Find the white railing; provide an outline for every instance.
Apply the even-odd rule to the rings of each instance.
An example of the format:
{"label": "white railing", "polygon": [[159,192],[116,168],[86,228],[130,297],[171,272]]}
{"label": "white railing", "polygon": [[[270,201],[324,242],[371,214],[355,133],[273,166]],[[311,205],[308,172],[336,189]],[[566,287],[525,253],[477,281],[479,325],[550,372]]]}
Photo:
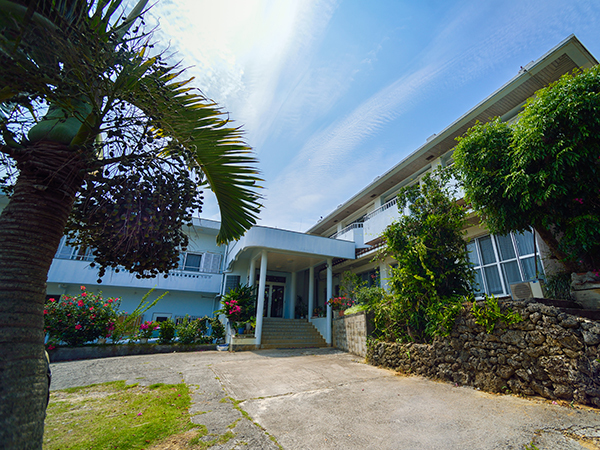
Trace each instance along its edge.
{"label": "white railing", "polygon": [[374,217],[392,207],[397,205],[397,199],[395,196],[393,199],[385,203],[385,204],[371,212],[366,215],[365,215],[364,219],[365,221],[370,219]]}
{"label": "white railing", "polygon": [[343,229],[328,237],[335,239],[340,236],[347,233],[352,230],[354,229],[363,228],[363,223],[361,222],[356,222],[347,226]]}

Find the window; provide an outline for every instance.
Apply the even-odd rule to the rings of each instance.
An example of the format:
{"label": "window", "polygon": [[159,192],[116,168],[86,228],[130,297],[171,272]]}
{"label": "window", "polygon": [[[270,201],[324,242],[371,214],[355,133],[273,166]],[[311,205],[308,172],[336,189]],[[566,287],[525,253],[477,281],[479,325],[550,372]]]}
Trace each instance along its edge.
{"label": "window", "polygon": [[475,279],[474,290],[478,296],[483,294],[510,295],[510,284],[536,279],[536,258],[537,262],[538,277],[544,277],[543,269],[538,253],[534,255],[533,233],[529,231],[522,233],[513,233],[501,236],[487,236],[475,239],[466,245],[469,252],[469,259],[475,271]]}
{"label": "window", "polygon": [[179,270],[194,272],[219,273],[221,260],[221,254],[205,253],[195,253],[181,252],[179,258]]}
{"label": "window", "polygon": [[229,293],[232,289],[234,289],[240,285],[240,281],[241,279],[240,275],[228,275],[226,276],[225,287],[225,294]]}

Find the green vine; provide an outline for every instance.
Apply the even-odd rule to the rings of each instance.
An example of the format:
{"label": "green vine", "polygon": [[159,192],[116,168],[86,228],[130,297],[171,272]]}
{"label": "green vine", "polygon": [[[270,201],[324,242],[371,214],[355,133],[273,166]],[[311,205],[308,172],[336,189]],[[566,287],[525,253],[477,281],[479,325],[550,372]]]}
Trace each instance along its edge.
{"label": "green vine", "polygon": [[512,324],[521,322],[523,319],[518,312],[514,312],[509,307],[505,313],[503,313],[500,308],[497,298],[493,295],[489,296],[486,293],[484,301],[482,306],[478,306],[477,302],[473,302],[471,309],[471,312],[475,319],[475,323],[482,326],[488,335],[493,332],[498,321],[500,320],[507,324]]}

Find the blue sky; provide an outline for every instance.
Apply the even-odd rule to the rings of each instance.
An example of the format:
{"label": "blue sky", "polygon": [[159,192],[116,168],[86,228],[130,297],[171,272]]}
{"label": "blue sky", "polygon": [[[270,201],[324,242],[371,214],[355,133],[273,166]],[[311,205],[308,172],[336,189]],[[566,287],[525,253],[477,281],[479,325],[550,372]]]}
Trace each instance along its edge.
{"label": "blue sky", "polygon": [[[594,0],[415,1],[343,0],[160,0],[151,10],[149,22],[159,21],[158,41],[170,43],[170,48],[196,78],[193,84],[230,113],[230,117],[246,131],[246,139],[259,157],[265,197],[260,224],[303,232],[425,142],[428,137],[439,132],[517,74],[520,67],[540,57],[573,32],[596,58],[600,58],[600,2]],[[213,198],[207,198],[202,217],[218,219],[218,209]]]}

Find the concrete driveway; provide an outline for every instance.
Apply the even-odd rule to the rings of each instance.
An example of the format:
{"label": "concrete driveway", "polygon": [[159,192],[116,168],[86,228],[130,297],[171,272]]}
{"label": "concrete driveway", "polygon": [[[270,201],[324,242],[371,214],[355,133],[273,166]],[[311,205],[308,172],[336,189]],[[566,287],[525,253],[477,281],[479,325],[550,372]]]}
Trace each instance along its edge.
{"label": "concrete driveway", "polygon": [[[359,357],[332,349],[304,349],[300,350],[269,350],[234,353],[204,352],[122,357],[52,364],[53,389],[117,380],[147,384],[159,382],[176,383],[183,381],[192,387],[194,392],[192,413],[204,412],[193,417],[194,422],[206,425],[210,433],[223,434],[234,421],[236,437],[220,448],[278,449],[271,436],[286,450],[303,449],[533,449],[532,442],[539,449],[600,449],[600,411],[565,407],[546,402],[491,394],[416,377],[400,376],[394,372],[366,365]],[[241,402],[237,405],[224,399],[229,397]],[[239,410],[247,412],[251,420]]]}

